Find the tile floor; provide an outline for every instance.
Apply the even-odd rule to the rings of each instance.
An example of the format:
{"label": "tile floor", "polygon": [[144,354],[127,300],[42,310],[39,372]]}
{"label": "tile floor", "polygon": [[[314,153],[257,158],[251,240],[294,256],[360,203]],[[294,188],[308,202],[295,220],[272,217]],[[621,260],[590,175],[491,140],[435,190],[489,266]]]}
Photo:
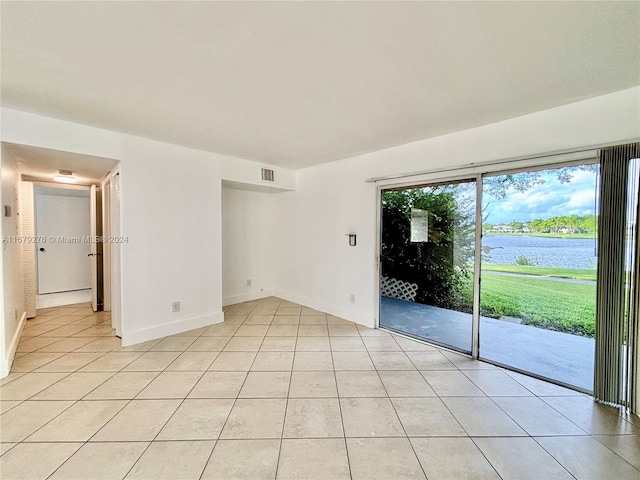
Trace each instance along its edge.
{"label": "tile floor", "polygon": [[381,331],[373,330],[274,297],[227,307],[224,323],[126,348],[113,335],[108,314],[93,314],[87,304],[43,310],[26,325],[11,375],[0,381],[0,475],[3,480],[22,478],[81,479],[104,478],[167,479],[306,479],[397,479],[528,478],[640,479],[640,422],[637,417],[622,417],[617,410],[595,404],[590,397]]}

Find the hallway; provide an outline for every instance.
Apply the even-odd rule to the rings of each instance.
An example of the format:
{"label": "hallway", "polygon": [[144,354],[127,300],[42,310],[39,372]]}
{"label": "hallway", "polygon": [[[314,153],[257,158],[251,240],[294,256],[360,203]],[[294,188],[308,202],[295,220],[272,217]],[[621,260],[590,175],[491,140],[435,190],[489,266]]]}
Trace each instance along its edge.
{"label": "hallway", "polygon": [[0,471],[3,479],[26,478],[76,479],[241,478],[318,479],[485,478],[601,478],[634,479],[640,478],[640,425],[619,415],[617,410],[595,404],[588,396],[400,337],[368,328],[292,303],[272,297],[226,307],[224,323],[124,348],[114,335],[108,313],[93,313],[87,304],[45,309],[25,327],[11,375],[0,381]]}

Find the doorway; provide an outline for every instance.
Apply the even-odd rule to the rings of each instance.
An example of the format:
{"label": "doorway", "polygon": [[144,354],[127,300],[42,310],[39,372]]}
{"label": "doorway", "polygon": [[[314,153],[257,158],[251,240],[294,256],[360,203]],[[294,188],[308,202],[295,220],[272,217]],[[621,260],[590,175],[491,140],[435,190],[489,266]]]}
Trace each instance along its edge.
{"label": "doorway", "polygon": [[[88,257],[91,252],[90,242],[85,241],[91,237],[91,200],[89,187],[69,188],[39,184],[34,187],[35,197],[35,230],[38,241],[36,246],[37,268],[37,289],[40,300],[43,296],[68,292],[84,292],[89,299],[92,286],[92,276],[91,267]],[[47,307],[41,303],[41,307]]]}
{"label": "doorway", "polygon": [[592,162],[552,168],[545,167],[509,172],[489,173],[461,180],[381,189],[379,327],[473,356],[492,363],[586,392],[593,391],[597,228],[598,164]]}
{"label": "doorway", "polygon": [[[119,165],[117,160],[43,148],[2,142],[6,162],[16,173],[15,189],[19,198],[14,208],[20,217],[19,234],[27,240],[21,244],[20,261],[24,271],[19,280],[24,284],[23,296],[26,318],[34,318],[37,308],[50,308],[64,305],[90,302],[93,311],[114,309],[121,298],[111,299],[112,283],[120,283],[120,247],[110,248],[112,235],[120,235],[120,195],[111,195],[111,189],[119,189]],[[116,256],[109,255],[114,248]],[[112,261],[119,262],[114,268]],[[109,262],[105,269],[104,262]]]}

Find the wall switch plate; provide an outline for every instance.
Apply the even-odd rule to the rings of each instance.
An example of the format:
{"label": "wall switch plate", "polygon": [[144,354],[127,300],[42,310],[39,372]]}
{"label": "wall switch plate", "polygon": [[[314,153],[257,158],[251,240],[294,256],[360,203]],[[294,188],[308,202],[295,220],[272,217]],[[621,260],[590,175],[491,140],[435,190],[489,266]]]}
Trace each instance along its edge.
{"label": "wall switch plate", "polygon": [[251,279],[247,279],[246,282],[246,286],[249,287],[252,285],[252,281]]}
{"label": "wall switch plate", "polygon": [[353,304],[357,303],[356,302],[356,298],[355,294],[351,294],[350,297],[350,302]]}
{"label": "wall switch plate", "polygon": [[172,312],[175,313],[180,311],[180,302],[178,301],[172,303]]}

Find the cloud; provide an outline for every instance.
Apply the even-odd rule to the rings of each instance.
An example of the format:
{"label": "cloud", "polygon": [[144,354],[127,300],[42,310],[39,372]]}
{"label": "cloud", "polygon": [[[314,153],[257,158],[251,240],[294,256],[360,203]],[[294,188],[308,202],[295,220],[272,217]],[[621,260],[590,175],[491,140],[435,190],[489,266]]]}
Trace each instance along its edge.
{"label": "cloud", "polygon": [[568,208],[589,208],[593,209],[595,202],[594,193],[594,189],[592,188],[590,189],[585,189],[574,192],[568,202],[567,205]]}
{"label": "cloud", "polygon": [[505,198],[501,200],[486,196],[485,201],[485,215],[488,215],[486,221],[493,223],[507,223],[514,220],[526,222],[538,218],[545,218],[564,215],[586,215],[595,213],[596,174],[592,172],[579,170],[573,173],[570,182],[564,184],[559,180],[555,171],[549,169],[541,174],[544,183],[533,186],[524,192],[519,192],[514,189],[507,190]]}

